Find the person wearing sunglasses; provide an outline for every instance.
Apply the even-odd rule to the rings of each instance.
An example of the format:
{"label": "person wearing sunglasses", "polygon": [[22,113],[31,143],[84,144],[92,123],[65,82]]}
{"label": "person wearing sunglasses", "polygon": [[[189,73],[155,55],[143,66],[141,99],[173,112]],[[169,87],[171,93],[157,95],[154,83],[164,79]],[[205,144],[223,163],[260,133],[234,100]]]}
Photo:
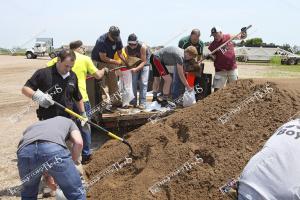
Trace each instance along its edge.
{"label": "person wearing sunglasses", "polygon": [[[148,85],[149,73],[150,63],[149,61],[151,53],[150,52],[150,48],[146,46],[147,45],[139,41],[138,40],[137,36],[133,33],[129,35],[128,40],[128,44],[125,48],[125,51],[129,58],[130,57],[135,57],[141,59],[141,62],[135,67],[131,69],[132,73],[132,83],[134,96],[135,96],[131,103],[134,107],[137,107],[141,109],[145,109],[146,107],[146,97]],[[137,88],[139,85],[139,105],[137,105]]]}

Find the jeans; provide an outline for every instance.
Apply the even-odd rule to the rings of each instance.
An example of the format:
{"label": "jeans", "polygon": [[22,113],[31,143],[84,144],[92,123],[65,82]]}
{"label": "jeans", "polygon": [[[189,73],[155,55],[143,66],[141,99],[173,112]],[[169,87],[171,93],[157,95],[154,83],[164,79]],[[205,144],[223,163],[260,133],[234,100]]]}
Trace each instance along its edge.
{"label": "jeans", "polygon": [[70,200],[85,200],[86,198],[83,186],[80,177],[79,173],[76,168],[70,154],[70,151],[63,147],[57,144],[49,142],[39,143],[34,143],[27,145],[17,152],[18,164],[19,175],[22,181],[22,189],[21,194],[22,200],[36,200],[38,193],[39,185],[43,172],[47,172],[51,176],[52,176],[63,192],[66,198]]}
{"label": "jeans", "polygon": [[180,97],[185,91],[185,87],[180,78],[177,70],[177,68],[175,65],[173,74],[172,91],[172,97],[174,100]]}
{"label": "jeans", "polygon": [[139,84],[139,105],[146,105],[146,97],[148,85],[149,73],[149,65],[145,65],[142,70],[141,70],[136,73],[133,72],[132,75],[132,82],[133,92],[135,97],[131,102],[132,105],[137,105],[137,87]]}
{"label": "jeans", "polygon": [[[82,156],[89,156],[91,153],[91,148],[90,150],[91,144],[91,134],[90,130],[86,129],[84,129],[81,125],[80,123],[79,126],[78,126],[80,130],[82,137],[83,141],[83,145]],[[85,112],[86,112],[88,117],[89,117],[89,114],[91,110],[91,106],[89,101],[85,101],[87,102],[84,102]]]}

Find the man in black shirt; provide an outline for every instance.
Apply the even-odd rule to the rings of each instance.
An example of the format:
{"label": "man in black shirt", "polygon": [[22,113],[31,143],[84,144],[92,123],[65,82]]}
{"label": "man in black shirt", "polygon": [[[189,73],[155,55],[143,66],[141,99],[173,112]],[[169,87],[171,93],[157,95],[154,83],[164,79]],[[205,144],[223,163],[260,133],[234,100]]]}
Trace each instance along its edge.
{"label": "man in black shirt", "polygon": [[[122,53],[123,44],[120,36],[120,32],[119,28],[115,26],[111,26],[108,32],[102,35],[98,38],[94,47],[91,54],[91,57],[97,67],[97,68],[101,69],[105,67],[112,69],[122,65],[128,65]],[[102,91],[106,97],[106,101],[110,102],[109,101],[119,91],[117,83],[117,77],[115,71],[112,71],[103,77],[102,82],[102,87],[104,91]],[[111,104],[117,107],[122,104],[119,99],[115,99]],[[116,52],[120,56],[121,61],[114,60],[114,56]]]}
{"label": "man in black shirt", "polygon": [[73,51],[69,50],[62,50],[58,55],[58,61],[55,65],[37,70],[29,80],[27,81],[22,89],[22,93],[26,96],[33,99],[39,103],[39,107],[37,111],[37,116],[40,120],[44,120],[58,116],[63,116],[71,119],[70,115],[60,108],[54,105],[51,99],[65,106],[70,109],[72,109],[75,102],[77,106],[79,111],[83,115],[85,111],[84,106],[80,92],[78,86],[78,82],[77,77],[74,72],[71,71],[71,69],[74,64],[76,57]]}

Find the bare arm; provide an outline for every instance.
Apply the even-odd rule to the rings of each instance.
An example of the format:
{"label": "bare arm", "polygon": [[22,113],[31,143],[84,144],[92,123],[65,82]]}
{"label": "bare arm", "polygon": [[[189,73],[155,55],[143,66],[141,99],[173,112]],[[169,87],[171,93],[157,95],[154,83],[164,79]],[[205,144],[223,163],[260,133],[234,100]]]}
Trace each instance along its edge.
{"label": "bare arm", "polygon": [[99,80],[100,79],[104,76],[105,70],[105,68],[104,68],[100,70],[97,70],[93,75],[95,78]]}
{"label": "bare arm", "polygon": [[246,38],[247,36],[247,32],[241,32],[241,33],[235,36],[236,35],[230,35],[233,41],[234,40],[242,40]]}
{"label": "bare arm", "polygon": [[77,163],[78,160],[80,156],[83,146],[83,142],[80,132],[77,130],[75,130],[70,133],[70,140],[73,144],[71,151],[72,158],[75,163]]}
{"label": "bare arm", "polygon": [[146,58],[147,60],[146,56],[146,52],[147,48],[146,45],[143,45],[141,48],[141,59],[142,61],[135,69],[136,72],[142,70],[145,65],[147,61]]}
{"label": "bare arm", "polygon": [[115,60],[108,57],[107,58],[107,54],[105,53],[101,53],[100,51],[99,55],[101,60],[104,62],[116,65],[121,65],[121,62],[119,62]]}
{"label": "bare arm", "polygon": [[32,97],[35,91],[29,87],[25,86],[23,86],[22,91],[23,94],[29,98],[33,99],[32,98]]}
{"label": "bare arm", "polygon": [[122,62],[127,66],[128,66],[128,64],[122,53],[122,50],[118,50],[117,53]]}
{"label": "bare arm", "polygon": [[76,102],[77,107],[80,113],[86,112],[85,111],[84,104],[82,98],[81,100]]}
{"label": "bare arm", "polygon": [[177,64],[177,68],[178,74],[182,83],[183,83],[185,87],[189,88],[189,86],[184,74],[183,65]]}

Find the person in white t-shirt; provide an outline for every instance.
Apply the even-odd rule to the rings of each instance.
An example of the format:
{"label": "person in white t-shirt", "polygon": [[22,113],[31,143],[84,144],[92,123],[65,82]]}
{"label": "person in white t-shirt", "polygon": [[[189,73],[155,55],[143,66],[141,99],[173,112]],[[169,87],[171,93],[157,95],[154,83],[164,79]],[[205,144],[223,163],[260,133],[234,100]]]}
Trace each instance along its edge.
{"label": "person in white t-shirt", "polygon": [[248,163],[243,171],[239,181],[238,194],[238,200],[300,200],[300,117],[281,126],[269,139],[264,146],[262,150],[257,153]]}

